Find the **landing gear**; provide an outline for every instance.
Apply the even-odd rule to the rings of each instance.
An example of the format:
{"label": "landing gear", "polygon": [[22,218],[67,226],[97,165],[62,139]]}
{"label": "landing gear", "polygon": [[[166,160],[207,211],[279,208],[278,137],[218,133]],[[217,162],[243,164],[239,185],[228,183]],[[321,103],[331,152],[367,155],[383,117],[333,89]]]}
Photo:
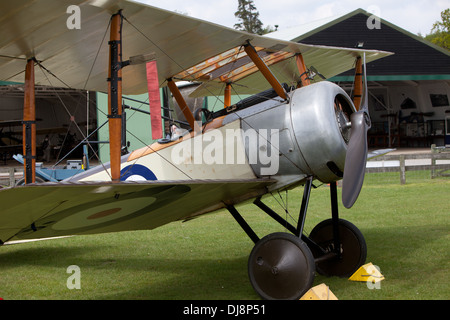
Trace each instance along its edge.
{"label": "landing gear", "polygon": [[[367,247],[362,233],[351,223],[342,219],[339,220],[339,231],[340,243],[339,248],[335,247],[333,236],[333,221],[331,219],[320,222],[311,232],[309,238],[319,246],[323,250],[319,251],[313,249],[313,256],[318,259],[316,269],[318,273],[327,276],[349,277],[361,266],[365,263],[367,252]],[[336,253],[336,257],[331,259],[325,259],[321,261],[320,257],[335,253],[339,251],[339,258]]]}
{"label": "landing gear", "polygon": [[312,285],[314,279],[315,273],[314,257],[306,244],[296,236],[286,233],[273,233],[258,241],[254,247],[250,255],[248,265],[248,271],[251,284],[257,293],[264,299],[283,299],[298,300]]}
{"label": "landing gear", "polygon": [[264,204],[259,197],[253,203],[293,234],[280,232],[270,234],[261,239],[257,235],[233,206],[227,206],[229,211],[255,244],[248,261],[248,271],[251,284],[257,293],[264,299],[298,299],[310,289],[313,283],[316,271],[321,274],[328,276],[348,277],[361,266],[365,263],[367,248],[364,238],[359,230],[354,225],[338,217],[337,188],[336,183],[330,183],[330,189],[332,218],[321,222],[312,230],[309,237],[303,234],[303,228],[306,216],[312,184],[312,177],[308,177],[305,183],[303,198],[296,228]]}

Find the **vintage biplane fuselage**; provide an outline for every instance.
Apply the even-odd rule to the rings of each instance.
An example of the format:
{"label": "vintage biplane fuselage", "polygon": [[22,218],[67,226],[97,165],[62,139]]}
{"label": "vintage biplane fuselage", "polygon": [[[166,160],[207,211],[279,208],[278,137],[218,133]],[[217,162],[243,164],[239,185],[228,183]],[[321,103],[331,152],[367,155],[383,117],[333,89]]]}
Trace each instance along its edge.
{"label": "vintage biplane fuselage", "polygon": [[[344,90],[330,82],[325,81],[290,91],[286,101],[277,98],[236,110],[233,105],[227,115],[218,114],[216,118],[211,117],[210,121],[203,124],[199,122],[198,131],[187,132],[172,142],[162,141],[143,148],[122,157],[121,168],[121,181],[136,181],[155,180],[164,181],[194,179],[211,179],[216,180],[270,178],[277,182],[268,187],[267,191],[288,188],[304,183],[306,177],[311,176],[324,183],[330,183],[341,179],[343,175],[347,146],[350,136],[350,116],[355,110],[353,103]],[[109,172],[99,167],[70,178],[69,181],[110,181]]]}

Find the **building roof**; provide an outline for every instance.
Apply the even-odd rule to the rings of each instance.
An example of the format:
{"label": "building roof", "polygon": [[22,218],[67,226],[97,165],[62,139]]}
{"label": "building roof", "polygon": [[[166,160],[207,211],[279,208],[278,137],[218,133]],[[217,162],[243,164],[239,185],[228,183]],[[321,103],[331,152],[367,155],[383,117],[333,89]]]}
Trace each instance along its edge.
{"label": "building roof", "polygon": [[[349,47],[357,47],[360,43],[364,49],[373,49],[389,51],[395,54],[386,58],[375,61],[367,65],[369,75],[368,80],[376,81],[419,80],[450,80],[450,51],[435,45],[420,37],[391,23],[361,9],[358,9],[342,16],[328,18],[270,34],[273,37],[310,44]],[[352,70],[331,79],[337,81],[351,81],[353,77]],[[368,27],[368,19],[376,19],[380,22],[379,27]]]}

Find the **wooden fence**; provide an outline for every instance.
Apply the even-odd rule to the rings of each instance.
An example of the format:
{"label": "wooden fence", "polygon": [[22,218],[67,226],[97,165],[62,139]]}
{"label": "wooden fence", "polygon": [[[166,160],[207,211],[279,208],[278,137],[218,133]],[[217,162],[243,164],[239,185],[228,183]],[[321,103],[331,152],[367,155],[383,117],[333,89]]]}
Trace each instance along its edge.
{"label": "wooden fence", "polygon": [[8,187],[11,186],[15,186],[16,182],[21,179],[23,178],[23,168],[19,167],[0,167],[0,186]]}
{"label": "wooden fence", "polygon": [[431,153],[415,154],[409,154],[387,155],[378,157],[368,162],[366,173],[385,172],[399,172],[400,181],[401,185],[406,183],[406,171],[430,170],[430,178],[433,179],[439,177],[450,177],[450,149],[442,148],[432,148]]}

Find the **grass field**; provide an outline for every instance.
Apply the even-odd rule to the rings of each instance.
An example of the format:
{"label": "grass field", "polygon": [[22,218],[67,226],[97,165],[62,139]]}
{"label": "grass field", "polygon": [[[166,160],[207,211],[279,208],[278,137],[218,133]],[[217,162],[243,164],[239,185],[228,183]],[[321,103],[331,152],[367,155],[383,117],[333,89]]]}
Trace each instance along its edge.
{"label": "grass field", "polygon": [[[204,216],[186,223],[176,222],[154,230],[76,237],[0,247],[0,298],[11,299],[201,299],[223,300],[260,299],[252,288],[247,275],[247,260],[253,244],[227,211],[221,211],[215,214]],[[345,279],[316,276],[315,284],[326,283],[339,300],[362,299],[405,300],[428,299],[450,299],[450,255],[450,179],[420,180],[408,179],[406,186],[393,183],[384,184],[382,176],[375,179],[367,178],[359,199],[351,211],[340,207],[341,218],[349,220],[360,228],[366,239],[368,250],[367,261],[379,266],[386,279],[382,281],[379,289],[368,289],[366,283],[352,282]],[[322,186],[312,192],[305,228],[306,233],[319,222],[330,217],[329,191],[327,186]],[[272,232],[285,230],[251,204],[246,204],[238,208],[260,237]],[[76,264],[80,269],[81,289],[69,290],[66,285],[69,275],[66,268]],[[289,208],[293,216],[297,217],[303,188],[289,192]],[[279,212],[283,212],[274,197],[266,197],[265,202]]]}

